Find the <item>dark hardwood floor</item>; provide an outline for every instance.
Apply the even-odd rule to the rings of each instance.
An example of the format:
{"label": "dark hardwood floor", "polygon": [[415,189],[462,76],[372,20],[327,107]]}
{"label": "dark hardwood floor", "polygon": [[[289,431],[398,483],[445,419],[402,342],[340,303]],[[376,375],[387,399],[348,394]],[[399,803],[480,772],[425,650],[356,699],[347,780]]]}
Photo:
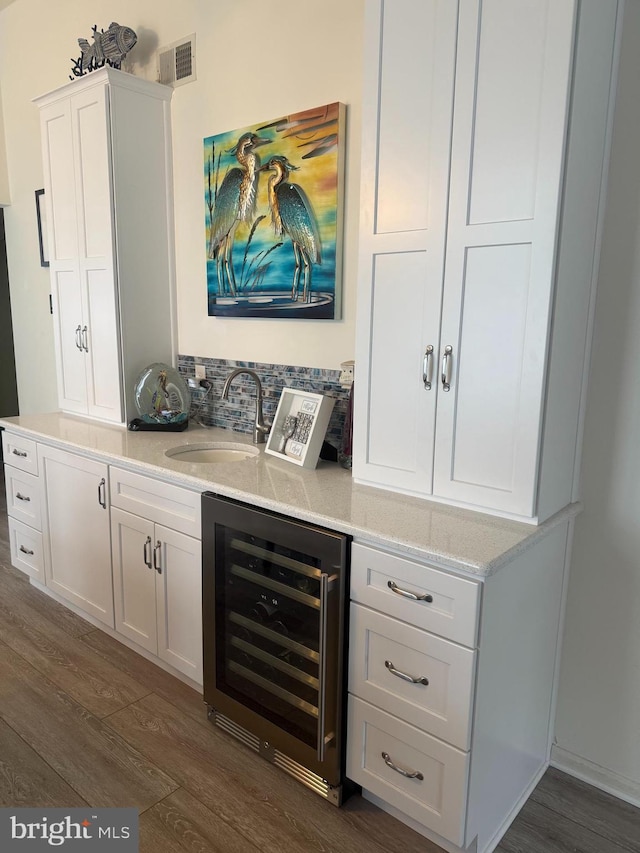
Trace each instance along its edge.
{"label": "dark hardwood floor", "polygon": [[[439,848],[356,795],[338,810],[209,724],[199,694],[36,590],[10,564],[3,481],[0,473],[0,807],[136,806],[140,812],[140,853],[284,853],[438,853]],[[498,848],[503,853],[640,853],[640,811],[557,771],[549,770]]]}

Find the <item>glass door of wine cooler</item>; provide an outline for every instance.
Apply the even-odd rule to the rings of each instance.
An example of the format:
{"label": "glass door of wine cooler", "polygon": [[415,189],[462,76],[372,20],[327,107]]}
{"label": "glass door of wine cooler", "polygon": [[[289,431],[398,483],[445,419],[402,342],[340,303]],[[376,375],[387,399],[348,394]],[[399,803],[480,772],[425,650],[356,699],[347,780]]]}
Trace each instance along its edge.
{"label": "glass door of wine cooler", "polygon": [[261,739],[261,744],[281,752],[336,786],[341,780],[342,751],[344,616],[347,537],[206,493],[203,497],[203,587],[205,700],[209,706]]}

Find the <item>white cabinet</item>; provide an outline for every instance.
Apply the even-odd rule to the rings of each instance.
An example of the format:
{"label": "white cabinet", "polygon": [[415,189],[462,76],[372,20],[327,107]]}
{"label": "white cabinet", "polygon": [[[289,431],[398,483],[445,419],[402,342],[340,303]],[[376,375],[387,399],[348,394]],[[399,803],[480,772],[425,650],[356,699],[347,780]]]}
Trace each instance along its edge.
{"label": "white cabinet", "polygon": [[367,0],[360,251],[353,475],[358,481],[514,516],[546,518],[572,500],[590,300],[597,261],[598,207],[602,193],[617,9],[617,0],[458,0]]}
{"label": "white cabinet", "polygon": [[137,374],[151,361],[173,361],[173,255],[169,101],[172,89],[106,67],[35,100],[40,109],[44,166],[58,386],[61,410],[119,423],[134,416],[133,387]]}
{"label": "white cabinet", "polygon": [[[113,569],[116,630],[123,635],[198,683],[202,684],[202,640],[201,539],[183,533],[183,528],[191,529],[190,508],[197,506],[199,519],[199,495],[177,487],[161,483],[134,473],[111,468]],[[119,508],[123,504],[130,506],[132,501],[136,502],[144,517]],[[159,517],[174,524],[176,530],[159,523]]]}
{"label": "white cabinet", "polygon": [[44,503],[43,508],[43,526],[45,565],[45,582],[47,587],[82,610],[110,627],[114,626],[109,513],[108,466],[93,459],[44,445],[38,445],[38,458]]}
{"label": "white cabinet", "polygon": [[524,553],[515,556],[494,575],[473,581],[423,561],[355,542],[352,546],[347,750],[346,775],[362,786],[364,796],[452,853],[469,849],[482,853],[492,851],[548,765],[564,569],[569,531],[567,523],[555,528]]}
{"label": "white cabinet", "polygon": [[2,436],[6,497],[10,552],[12,565],[39,582],[44,583],[44,561],[42,532],[42,503],[40,481],[38,473],[37,444],[29,439],[3,431]]}

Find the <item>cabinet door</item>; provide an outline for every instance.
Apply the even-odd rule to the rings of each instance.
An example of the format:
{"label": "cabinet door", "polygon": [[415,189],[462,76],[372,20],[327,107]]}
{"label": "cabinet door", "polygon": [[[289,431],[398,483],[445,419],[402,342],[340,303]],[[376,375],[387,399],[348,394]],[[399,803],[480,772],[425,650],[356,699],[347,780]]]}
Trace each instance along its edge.
{"label": "cabinet door", "polygon": [[447,367],[451,380],[448,393],[440,383],[437,408],[434,495],[528,516],[534,513],[549,322],[553,282],[572,53],[575,7],[573,0],[462,0],[458,41],[450,191],[440,359],[446,346],[452,348]]}
{"label": "cabinet door", "polygon": [[107,465],[57,449],[39,445],[39,462],[45,498],[43,518],[43,530],[48,547],[45,553],[45,578],[48,587],[83,610],[111,627],[114,626],[109,514],[108,507],[108,474]]}
{"label": "cabinet door", "polygon": [[156,524],[154,543],[154,565],[156,569],[156,592],[158,639],[158,656],[163,660],[198,683],[202,684],[202,574],[201,541]]}
{"label": "cabinet door", "polygon": [[153,522],[112,507],[111,516],[115,625],[117,631],[153,654],[157,654],[156,599],[156,574],[152,563],[154,528]]}
{"label": "cabinet door", "polygon": [[69,100],[65,99],[47,106],[41,110],[41,124],[47,215],[54,332],[57,356],[57,376],[60,407],[65,411],[87,413],[86,377],[86,355],[82,346],[83,311],[78,256],[78,223],[75,190],[75,168],[71,108]]}
{"label": "cabinet door", "polygon": [[116,302],[112,216],[112,188],[108,91],[107,86],[96,86],[74,95],[71,101],[71,111],[75,160],[75,194],[78,213],[78,260],[83,306],[82,343],[87,363],[87,413],[103,420],[122,421],[122,411],[120,385],[119,336]]}
{"label": "cabinet door", "polygon": [[446,213],[458,2],[447,0],[396,0],[392,3],[373,0],[366,5],[366,67],[363,130],[357,355],[357,379],[353,471],[357,480],[427,494],[431,492],[438,345],[445,242]]}

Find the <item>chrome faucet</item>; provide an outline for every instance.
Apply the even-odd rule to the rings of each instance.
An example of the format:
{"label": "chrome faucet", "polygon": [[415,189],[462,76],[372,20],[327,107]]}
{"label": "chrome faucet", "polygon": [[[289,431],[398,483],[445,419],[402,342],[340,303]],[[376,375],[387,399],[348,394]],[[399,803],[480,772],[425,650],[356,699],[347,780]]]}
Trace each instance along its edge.
{"label": "chrome faucet", "polygon": [[266,442],[266,436],[271,429],[264,424],[262,406],[263,398],[262,386],[259,377],[253,370],[245,368],[238,368],[231,372],[225,381],[221,396],[222,401],[228,399],[228,394],[230,385],[234,378],[241,374],[246,374],[250,376],[254,379],[256,386],[256,410],[254,427],[253,432],[253,442],[257,444]]}

